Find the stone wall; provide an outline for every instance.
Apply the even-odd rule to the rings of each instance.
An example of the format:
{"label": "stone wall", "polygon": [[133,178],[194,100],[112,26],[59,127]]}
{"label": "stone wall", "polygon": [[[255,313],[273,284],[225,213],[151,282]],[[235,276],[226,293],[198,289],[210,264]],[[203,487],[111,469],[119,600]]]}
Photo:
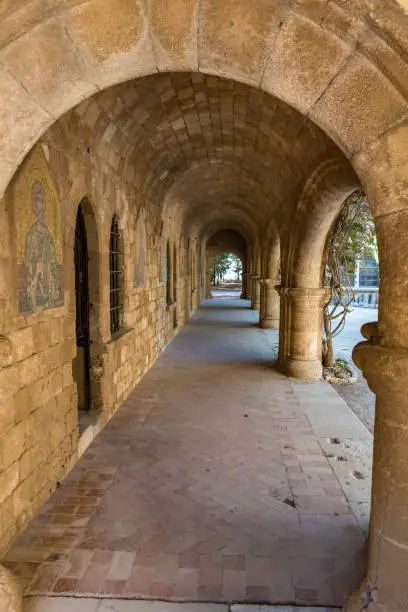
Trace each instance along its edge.
{"label": "stone wall", "polygon": [[[80,202],[84,213],[88,244],[89,268],[92,409],[89,414],[98,425],[97,431],[113,415],[189,314],[189,301],[185,292],[189,286],[186,244],[190,238],[190,251],[196,247],[194,237],[180,236],[178,219],[167,220],[154,203],[138,196],[142,178],[133,171],[118,170],[116,151],[102,146],[93,151],[96,130],[86,123],[78,110],[67,115],[50,129],[27,157],[11,182],[0,207],[2,248],[0,263],[0,387],[3,393],[0,408],[0,553],[5,551],[11,540],[24,526],[43,501],[47,498],[77,459],[82,449],[78,433],[78,406],[77,385],[73,377],[72,363],[76,356],[74,239],[77,212]],[[30,183],[37,176],[45,182],[47,198],[53,188],[58,199],[62,263],[63,305],[54,307],[49,303],[34,306],[32,312],[19,312],[16,273],[19,258],[24,257],[24,243],[18,253],[17,228],[27,228],[33,219],[22,222],[21,217],[30,207]],[[109,306],[109,240],[111,219],[114,214],[118,216],[123,250],[123,330],[112,338],[110,331]],[[166,289],[161,272],[161,253],[167,237],[177,250],[177,304],[169,308],[166,302]],[[138,250],[136,228],[141,219],[144,225],[145,245],[143,278],[135,279]],[[51,211],[46,209],[46,221],[51,232]]]}

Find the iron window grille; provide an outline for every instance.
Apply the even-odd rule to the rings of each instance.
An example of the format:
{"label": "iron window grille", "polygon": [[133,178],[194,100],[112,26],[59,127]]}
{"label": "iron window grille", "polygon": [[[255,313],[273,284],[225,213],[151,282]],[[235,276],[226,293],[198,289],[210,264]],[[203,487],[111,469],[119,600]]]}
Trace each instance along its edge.
{"label": "iron window grille", "polygon": [[172,267],[170,245],[167,241],[166,250],[166,301],[169,306],[172,302],[172,285],[171,287],[172,279],[172,272],[171,265]]}
{"label": "iron window grille", "polygon": [[122,326],[122,314],[123,310],[122,299],[122,280],[120,240],[120,233],[117,219],[115,215],[112,220],[110,236],[109,261],[110,265],[110,322],[111,334],[113,334],[120,330]]}

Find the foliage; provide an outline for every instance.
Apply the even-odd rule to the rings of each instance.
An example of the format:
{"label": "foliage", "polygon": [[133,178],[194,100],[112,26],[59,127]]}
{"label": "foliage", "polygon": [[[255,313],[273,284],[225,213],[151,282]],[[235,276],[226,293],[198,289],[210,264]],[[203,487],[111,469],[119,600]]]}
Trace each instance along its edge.
{"label": "foliage", "polygon": [[241,261],[235,254],[229,253],[221,253],[215,257],[211,273],[211,281],[213,285],[217,284],[224,279],[225,275],[230,271],[233,271],[236,275],[238,281],[242,272],[242,265]]}
{"label": "foliage", "polygon": [[357,258],[374,258],[378,264],[378,250],[374,224],[369,205],[364,193],[360,190],[353,193],[345,202],[333,226],[326,245],[326,274],[325,283],[330,289],[330,301],[325,305],[323,318],[324,328],[323,351],[323,362],[326,367],[332,367],[334,363],[333,338],[342,332],[351,305],[354,300],[353,277],[355,270],[355,262]]}
{"label": "foliage", "polygon": [[225,274],[227,273],[230,267],[231,263],[231,253],[221,253],[215,257],[213,264],[211,276],[211,280],[213,285],[217,284],[224,279]]}
{"label": "foliage", "polygon": [[[342,240],[341,251],[342,265],[349,275],[354,274],[356,258],[373,258],[378,264],[378,249],[374,221],[367,198],[360,189],[352,194],[346,201],[340,216],[344,212],[347,217],[347,235],[340,236],[341,232],[336,232],[340,235],[334,237],[335,245],[338,239]],[[340,247],[336,247],[338,251]]]}
{"label": "foliage", "polygon": [[239,257],[234,254],[231,254],[231,258],[232,262],[231,263],[232,271],[235,273],[237,281],[241,280],[242,276],[242,263]]}

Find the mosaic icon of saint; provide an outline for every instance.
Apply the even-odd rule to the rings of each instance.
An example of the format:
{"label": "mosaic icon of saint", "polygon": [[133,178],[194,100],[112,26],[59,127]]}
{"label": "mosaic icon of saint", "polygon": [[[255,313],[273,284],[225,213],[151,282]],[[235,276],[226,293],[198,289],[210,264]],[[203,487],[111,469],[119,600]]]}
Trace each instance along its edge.
{"label": "mosaic icon of saint", "polygon": [[31,190],[31,203],[36,219],[27,234],[25,245],[25,265],[26,293],[29,310],[33,311],[42,308],[48,308],[59,305],[62,299],[62,290],[55,244],[54,239],[47,225],[45,217],[46,203],[46,196],[44,188],[40,181],[34,181]]}

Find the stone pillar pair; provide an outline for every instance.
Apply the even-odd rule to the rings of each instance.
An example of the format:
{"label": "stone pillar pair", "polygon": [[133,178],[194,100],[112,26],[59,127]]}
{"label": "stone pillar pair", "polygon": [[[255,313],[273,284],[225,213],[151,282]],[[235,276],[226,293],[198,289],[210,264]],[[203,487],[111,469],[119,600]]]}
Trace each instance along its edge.
{"label": "stone pillar pair", "polygon": [[276,289],[275,280],[270,278],[259,278],[260,292],[260,327],[266,329],[279,329],[280,311],[279,295]]}
{"label": "stone pillar pair", "polygon": [[252,300],[252,275],[249,271],[245,276],[246,294],[246,299]]}
{"label": "stone pillar pair", "polygon": [[276,289],[274,279],[268,278],[262,278],[257,275],[252,275],[252,309],[260,310],[260,327],[267,329],[279,329],[279,312],[280,308],[279,303],[279,295]]}
{"label": "stone pillar pair", "polygon": [[251,275],[251,297],[252,295],[251,304],[251,308],[254,310],[260,310],[260,304],[261,290],[259,282],[260,277],[259,273],[255,273]]}

